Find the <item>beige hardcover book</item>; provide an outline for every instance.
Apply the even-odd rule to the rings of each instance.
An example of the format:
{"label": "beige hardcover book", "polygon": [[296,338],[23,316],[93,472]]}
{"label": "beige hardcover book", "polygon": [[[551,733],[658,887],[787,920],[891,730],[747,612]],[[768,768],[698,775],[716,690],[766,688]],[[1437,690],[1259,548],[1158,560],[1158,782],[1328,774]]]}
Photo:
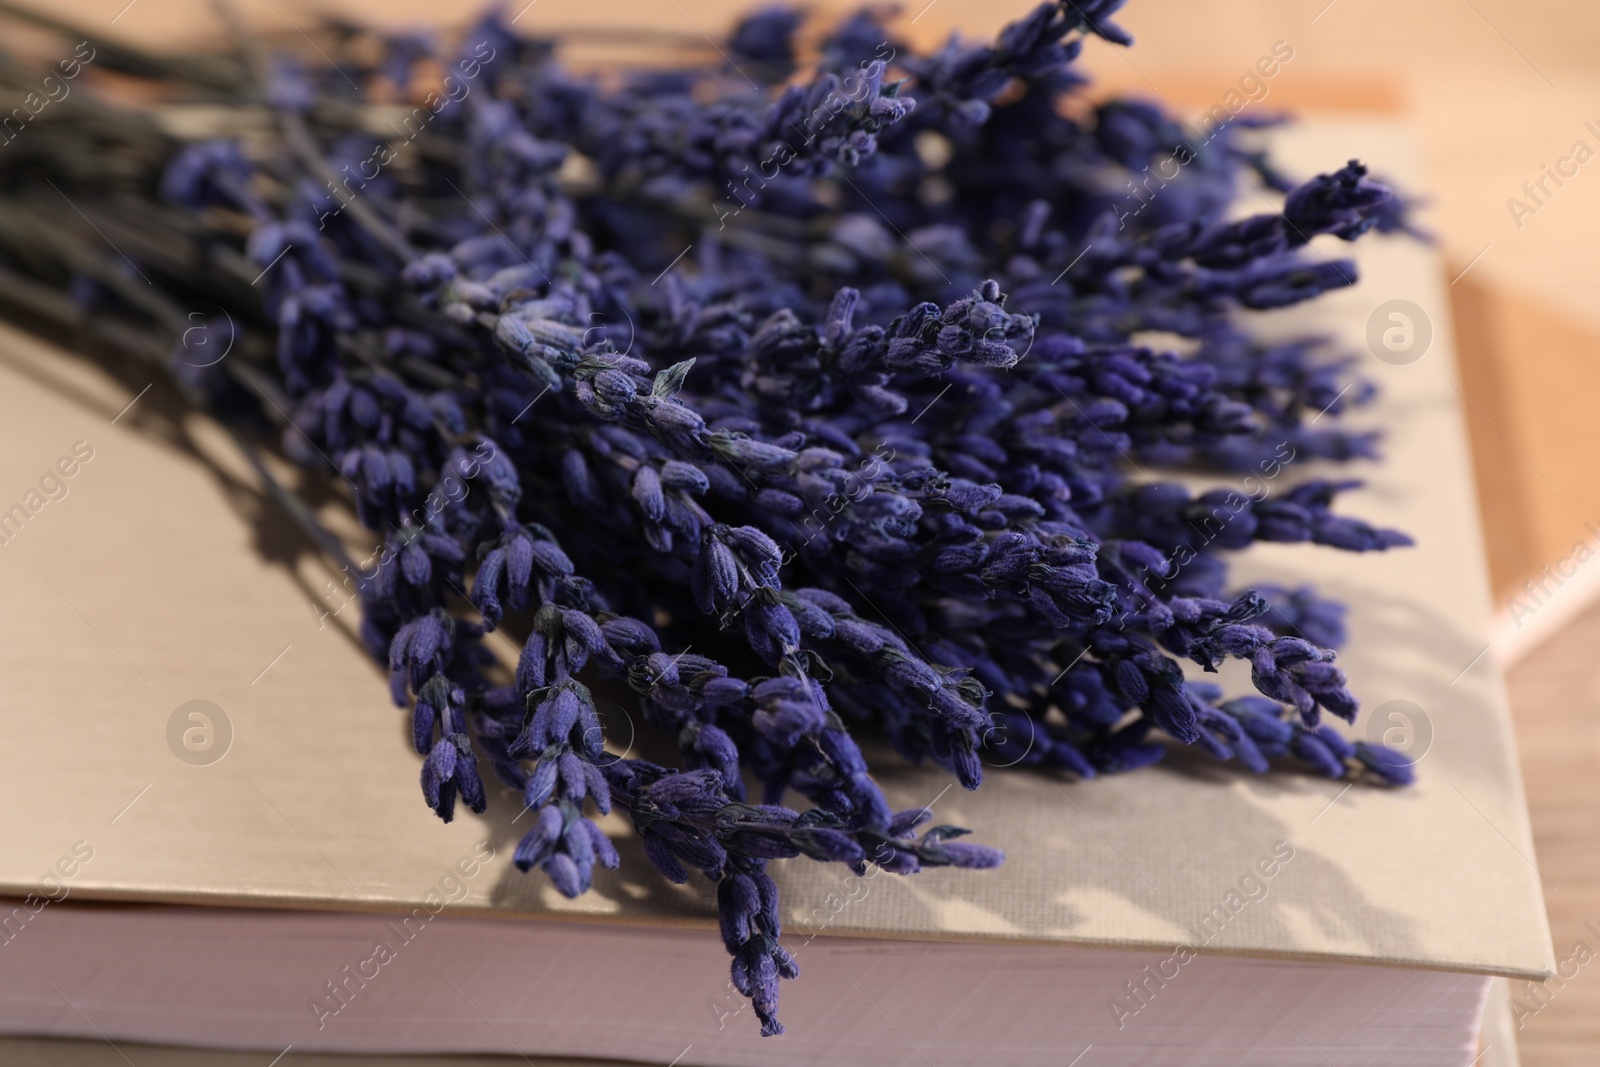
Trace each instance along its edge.
{"label": "beige hardcover book", "polygon": [[[293,534],[215,424],[180,410],[162,383],[122,382],[11,329],[0,332],[0,663],[6,773],[0,776],[0,893],[19,898],[0,944],[0,1032],[278,1050],[580,1055],[690,1064],[1056,1064],[1369,1064],[1469,1064],[1489,975],[1542,979],[1554,962],[1501,679],[1488,650],[1490,605],[1455,371],[1445,286],[1432,250],[1404,239],[1369,237],[1350,247],[1320,238],[1314,250],[1361,260],[1362,283],[1307,308],[1261,317],[1264,330],[1338,334],[1385,392],[1367,419],[1385,427],[1387,462],[1359,467],[1369,486],[1344,500],[1343,511],[1411,532],[1418,547],[1363,557],[1309,546],[1256,548],[1240,557],[1240,579],[1310,581],[1350,605],[1351,646],[1341,659],[1366,707],[1359,728],[1420,755],[1418,785],[1403,791],[1281,773],[1256,778],[1183,751],[1158,768],[1087,782],[998,769],[972,794],[938,771],[883,762],[879,777],[896,808],[924,805],[1008,853],[1002,870],[866,877],[800,859],[775,865],[801,978],[783,984],[785,1037],[765,1039],[729,984],[708,884],[672,888],[651,870],[620,817],[610,818],[624,863],[574,902],[510,864],[527,819],[510,793],[446,826],[422,805],[406,720],[353,636],[357,606],[341,606],[338,576]],[[1392,123],[1322,123],[1280,138],[1281,160],[1303,175],[1358,157],[1419,188],[1410,141]],[[1369,321],[1400,330],[1383,362],[1368,352]],[[1429,333],[1421,359],[1395,354]],[[619,712],[614,739],[626,746],[631,725]]]}

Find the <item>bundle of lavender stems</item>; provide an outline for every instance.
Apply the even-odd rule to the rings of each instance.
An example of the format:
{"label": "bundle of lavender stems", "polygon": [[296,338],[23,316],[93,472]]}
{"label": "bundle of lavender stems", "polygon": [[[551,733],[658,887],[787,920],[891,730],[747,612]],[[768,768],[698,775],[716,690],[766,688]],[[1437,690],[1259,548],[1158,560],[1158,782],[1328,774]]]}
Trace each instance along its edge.
{"label": "bundle of lavender stems", "polygon": [[[1359,706],[1335,660],[1345,609],[1310,590],[1230,584],[1228,557],[1260,540],[1379,552],[1410,541],[1333,510],[1353,481],[1298,477],[1306,462],[1375,458],[1375,434],[1341,428],[1340,416],[1375,393],[1324,340],[1259,341],[1242,310],[1286,307],[1355,283],[1355,264],[1308,247],[1313,238],[1408,230],[1404,202],[1353,161],[1297,185],[1270,164],[1249,114],[1201,134],[1155,104],[1094,96],[1078,66],[1081,48],[1127,46],[1113,0],[1047,2],[984,45],[959,40],[919,55],[878,10],[815,27],[789,8],[757,11],[693,63],[572,74],[557,43],[495,10],[453,38],[328,22],[281,52],[242,32],[215,53],[150,53],[6,4],[0,10],[83,43],[48,73],[14,57],[0,61],[4,90],[40,104],[0,147],[0,301],[11,315],[161,366],[181,394],[227,427],[274,499],[344,576],[361,604],[360,636],[411,716],[424,802],[448,822],[459,804],[484,812],[488,773],[519,794],[532,821],[514,862],[574,898],[620,857],[593,818],[619,808],[663,877],[712,880],[734,984],[775,1035],[779,979],[795,977],[768,862],[795,857],[909,875],[931,866],[993,868],[1003,857],[919,809],[892,811],[861,750],[938,766],[971,790],[989,769],[1086,779],[1139,769],[1184,745],[1256,774],[1275,768],[1403,786],[1413,773],[1402,755],[1347,739],[1320,716],[1354,722]],[[663,764],[617,753],[600,712],[608,692],[625,693],[672,754]],[[321,501],[342,496],[377,545],[360,561],[314,517]],[[1255,695],[1189,679],[1247,659]],[[522,646],[514,671],[485,645],[496,628]],[[1259,490],[1185,488],[1210,471]]]}

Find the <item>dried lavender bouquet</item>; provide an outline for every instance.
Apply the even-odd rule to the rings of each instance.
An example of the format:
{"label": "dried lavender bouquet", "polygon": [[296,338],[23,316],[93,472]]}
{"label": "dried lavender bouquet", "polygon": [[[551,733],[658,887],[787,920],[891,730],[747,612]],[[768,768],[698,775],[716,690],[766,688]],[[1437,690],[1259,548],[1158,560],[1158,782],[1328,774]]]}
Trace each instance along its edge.
{"label": "dried lavender bouquet", "polygon": [[[1355,162],[1296,186],[1271,167],[1243,115],[1200,135],[1152,103],[1092,100],[1075,62],[1088,37],[1126,46],[1115,0],[1045,3],[985,46],[959,42],[918,55],[872,10],[814,34],[787,8],[752,14],[699,65],[581,75],[562,68],[555,41],[520,36],[494,11],[446,47],[433,36],[327,23],[307,50],[261,51],[247,34],[230,55],[148,54],[8,6],[3,11],[84,38],[92,70],[141,79],[161,107],[130,110],[80,88],[11,140],[0,190],[0,281],[7,303],[161,361],[187,396],[229,425],[274,496],[344,570],[362,608],[361,635],[412,715],[424,800],[442,819],[487,805],[482,763],[522,796],[534,819],[514,858],[574,897],[619,856],[589,815],[622,808],[664,877],[712,879],[735,984],[774,1035],[780,977],[794,977],[767,862],[795,856],[910,875],[925,866],[993,867],[1002,856],[886,802],[854,738],[868,736],[977,788],[983,764],[1086,778],[1148,766],[1178,743],[1260,774],[1276,759],[1318,774],[1405,785],[1410,764],[1322,725],[1321,711],[1354,722],[1358,706],[1335,662],[1344,610],[1307,589],[1230,588],[1227,557],[1255,541],[1308,542],[1359,553],[1409,544],[1404,535],[1334,513],[1335,496],[1358,483],[1286,476],[1297,462],[1374,456],[1374,435],[1336,428],[1374,390],[1318,339],[1269,344],[1253,338],[1238,311],[1289,306],[1354,282],[1356,267],[1307,248],[1313,237],[1405,229],[1404,205]],[[259,457],[271,447],[346,498],[382,545],[355,562]],[[677,749],[676,768],[609,752],[592,683],[618,680]],[[1249,660],[1256,696],[1186,680],[1182,660],[1211,671],[1228,658]],[[1240,488],[1194,493],[1155,469],[1246,474]],[[1281,211],[1227,220],[1245,182],[1283,193]],[[185,105],[239,136],[197,139],[164,120]],[[497,666],[483,636],[502,627],[524,644],[514,674]],[[25,88],[36,73],[8,60],[0,78]]]}

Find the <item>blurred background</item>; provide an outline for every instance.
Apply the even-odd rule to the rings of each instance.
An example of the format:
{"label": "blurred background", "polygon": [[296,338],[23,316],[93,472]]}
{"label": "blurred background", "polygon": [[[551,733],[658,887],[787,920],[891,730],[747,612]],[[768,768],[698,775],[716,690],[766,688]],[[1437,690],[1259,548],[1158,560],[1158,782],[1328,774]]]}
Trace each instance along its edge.
{"label": "blurred background", "polygon": [[[1452,298],[1462,383],[1492,580],[1503,613],[1494,652],[1507,669],[1558,959],[1585,938],[1600,951],[1585,923],[1600,920],[1600,780],[1595,773],[1600,744],[1600,568],[1572,563],[1579,544],[1600,548],[1600,424],[1590,412],[1600,395],[1600,256],[1593,250],[1600,223],[1600,4],[1585,0],[1134,0],[1117,18],[1137,39],[1131,53],[1100,44],[1089,49],[1087,62],[1105,92],[1153,96],[1195,113],[1215,107],[1276,44],[1294,53],[1252,108],[1303,116],[1382,116],[1412,130],[1428,172],[1424,224],[1436,235]],[[506,0],[519,31],[541,34],[604,24],[637,35],[622,47],[706,52],[748,4],[745,0]],[[1600,1043],[1600,967],[1554,990],[1511,990],[1524,1004],[1548,1004],[1526,1018],[1517,1039],[1529,1067],[1595,1064]],[[218,19],[206,0],[36,0],[36,8],[146,45],[221,40]],[[291,39],[329,13],[393,24],[462,25],[479,7],[410,0],[238,0],[252,24]],[[986,37],[1033,6],[1028,0],[912,0],[902,6],[901,32],[919,44],[937,43],[958,26],[964,35]],[[805,5],[822,14],[858,5],[830,2]],[[1536,598],[1540,609],[1532,625],[1520,625]]]}

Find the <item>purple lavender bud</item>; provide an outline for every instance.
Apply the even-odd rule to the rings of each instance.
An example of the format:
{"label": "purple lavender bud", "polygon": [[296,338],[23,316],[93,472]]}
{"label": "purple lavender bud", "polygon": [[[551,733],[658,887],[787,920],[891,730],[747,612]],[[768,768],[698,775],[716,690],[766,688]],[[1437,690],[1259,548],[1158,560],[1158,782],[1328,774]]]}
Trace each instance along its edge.
{"label": "purple lavender bud", "polygon": [[859,654],[866,655],[876,652],[884,647],[884,639],[877,631],[866,624],[849,619],[835,619],[835,635],[844,645]]}
{"label": "purple lavender bud", "polygon": [[544,687],[546,660],[548,653],[545,636],[535,629],[529,636],[518,661],[514,684],[517,691],[523,695]]}
{"label": "purple lavender bud", "polygon": [[1216,634],[1219,646],[1223,652],[1232,657],[1245,658],[1253,657],[1257,651],[1272,642],[1273,634],[1264,627],[1249,625],[1232,625],[1219,628]]}
{"label": "purple lavender bud", "polygon": [[933,814],[931,808],[925,807],[906,810],[895,814],[887,828],[888,835],[895,838],[908,838],[912,836],[916,828],[931,820]]}
{"label": "purple lavender bud", "polygon": [[612,804],[610,787],[602,770],[592,762],[585,760],[582,765],[588,796],[600,813],[605,814],[610,812]]}
{"label": "purple lavender bud", "polygon": [[1234,756],[1254,773],[1265,774],[1270,768],[1265,754],[1250,733],[1243,733],[1232,742]]}
{"label": "purple lavender bud", "polygon": [[1356,758],[1370,771],[1393,786],[1407,786],[1415,781],[1414,764],[1407,756],[1393,749],[1380,745],[1374,745],[1358,742],[1356,746]]}
{"label": "purple lavender bud", "polygon": [[739,752],[732,739],[723,731],[716,726],[707,724],[700,727],[696,734],[696,749],[711,767],[720,771],[729,787],[737,776]]}
{"label": "purple lavender bud", "polygon": [[446,822],[451,822],[456,804],[456,763],[459,757],[459,751],[449,737],[440,737],[427,757],[422,763],[422,799]]}
{"label": "purple lavender bud", "polygon": [[581,805],[587,794],[588,786],[588,779],[584,769],[587,765],[574,752],[564,751],[557,758],[559,789],[562,799],[575,805]]}
{"label": "purple lavender bud", "polygon": [[595,491],[586,460],[580,452],[572,448],[563,454],[561,466],[562,482],[568,496],[574,503],[581,504],[590,503],[595,500]]}
{"label": "purple lavender bud", "polygon": [[454,771],[454,777],[458,785],[461,797],[468,805],[469,809],[476,813],[481,813],[486,809],[487,801],[485,789],[477,768],[476,757],[472,749],[471,743],[466,734],[457,733],[452,736],[452,742],[459,752]]}
{"label": "purple lavender bud", "polygon": [[1159,685],[1150,687],[1150,695],[1144,702],[1144,708],[1158,727],[1185,744],[1194,744],[1201,735],[1194,703],[1187,693],[1172,685]]}
{"label": "purple lavender bud", "polygon": [[406,264],[402,274],[407,285],[417,289],[429,289],[451,280],[456,276],[456,269],[453,259],[440,253],[430,252]]}
{"label": "purple lavender bud", "polygon": [[599,864],[606,869],[617,869],[620,864],[620,857],[614,845],[606,835],[592,822],[586,819],[581,822],[589,834],[593,851]]}
{"label": "purple lavender bud", "polygon": [[665,652],[655,652],[646,658],[645,666],[652,687],[659,685],[673,686],[679,683],[680,677],[678,670],[679,656],[670,655]]}
{"label": "purple lavender bud", "polygon": [[[541,351],[549,339],[548,334],[535,329],[534,325],[514,313],[500,315],[496,322],[493,333],[496,341],[511,352],[522,354]],[[505,271],[490,279],[489,285],[496,286]],[[471,252],[463,246],[457,246],[457,255]]]}
{"label": "purple lavender bud", "polygon": [[462,562],[465,558],[465,553],[458,541],[451,537],[428,533],[424,533],[419,540],[421,545],[431,557],[436,557],[451,562]]}
{"label": "purple lavender bud", "polygon": [[636,619],[625,617],[612,617],[601,624],[602,633],[610,644],[634,653],[659,651],[659,640],[653,628]]}
{"label": "purple lavender bud", "polygon": [[505,549],[496,548],[487,553],[480,563],[469,599],[481,614],[485,621],[486,628],[492,630],[503,616],[503,609],[499,600],[499,586],[505,565]]}
{"label": "purple lavender bud", "polygon": [[546,757],[537,762],[524,787],[524,801],[527,808],[533,809],[543,806],[553,795],[557,782],[557,759]]}
{"label": "purple lavender bud", "polygon": [[422,786],[425,797],[430,807],[438,808],[440,803],[440,792],[442,785],[450,780],[454,775],[459,754],[457,747],[449,738],[442,738],[435,743],[423,765],[422,776]]}
{"label": "purple lavender bud", "polygon": [[1143,741],[1144,733],[1137,722],[1114,733],[1106,741],[1093,747],[1089,754],[1098,769],[1104,773],[1118,773],[1136,770],[1158,762],[1166,753],[1163,745]]}
{"label": "purple lavender bud", "polygon": [[795,616],[803,635],[813,642],[825,640],[833,636],[836,628],[835,621],[830,614],[808,601],[796,596],[784,596],[784,602]]}
{"label": "purple lavender bud", "polygon": [[755,498],[759,506],[776,514],[788,517],[798,516],[804,509],[804,502],[798,497],[785,491],[770,488],[760,490]]}
{"label": "purple lavender bud", "polygon": [[737,468],[746,468],[757,471],[779,473],[785,472],[796,457],[792,451],[745,437],[719,432],[712,435],[711,446]]}
{"label": "purple lavender bud", "polygon": [[688,875],[665,842],[658,836],[648,833],[643,836],[643,843],[646,854],[652,864],[662,875],[675,884],[684,884],[688,879]]}
{"label": "purple lavender bud", "polygon": [[663,485],[670,488],[688,492],[695,495],[702,495],[708,491],[710,486],[709,480],[703,471],[693,464],[677,460],[668,460],[662,466],[660,474]]}
{"label": "purple lavender bud", "polygon": [[578,720],[581,710],[581,702],[571,685],[559,688],[549,702],[551,712],[545,727],[547,735],[542,739],[544,744],[565,740]]}
{"label": "purple lavender bud", "polygon": [[566,648],[569,660],[573,661],[575,671],[588,656],[598,654],[606,648],[605,636],[599,624],[586,612],[575,610],[564,610],[559,614],[566,639]]}
{"label": "purple lavender bud", "polygon": [[691,580],[696,603],[703,612],[711,614],[732,602],[739,589],[739,573],[738,562],[732,551],[714,531],[709,529],[702,535],[701,550],[694,563]]}
{"label": "purple lavender bud", "polygon": [[575,898],[585,890],[584,879],[572,857],[564,853],[556,853],[547,857],[540,865],[541,869],[549,878],[553,886],[566,897]]}
{"label": "purple lavender bud", "polygon": [[551,805],[539,810],[534,826],[522,837],[512,857],[516,867],[525,872],[542,863],[551,853],[563,830],[563,818],[561,812]]}
{"label": "purple lavender bud", "polygon": [[361,427],[369,430],[376,428],[382,415],[382,410],[373,394],[366,389],[350,388],[347,383],[340,383],[346,385],[349,403],[349,412],[352,419]]}
{"label": "purple lavender bud", "polygon": [[700,692],[706,705],[715,707],[739,703],[749,695],[749,687],[743,680],[730,677],[719,677],[707,681]]}
{"label": "purple lavender bud", "polygon": [[1345,764],[1316,733],[1308,731],[1297,731],[1290,743],[1291,751],[1297,756],[1309,763],[1322,773],[1331,778],[1342,778],[1346,772]]}
{"label": "purple lavender bud", "polygon": [[786,654],[800,646],[800,631],[793,614],[780,602],[756,595],[746,607],[744,615],[746,637],[752,650],[767,663],[775,665]]}
{"label": "purple lavender bud", "polygon": [[1315,695],[1319,704],[1335,715],[1347,722],[1353,723],[1359,712],[1359,702],[1343,685],[1317,691]]}
{"label": "purple lavender bud", "polygon": [[588,820],[580,816],[568,822],[562,836],[562,845],[566,853],[571,859],[580,879],[579,893],[590,888],[595,857],[592,839],[586,828]]}
{"label": "purple lavender bud", "polygon": [[654,803],[663,804],[671,804],[695,798],[704,792],[707,784],[704,775],[697,773],[680,773],[666,776],[652,784],[646,792],[646,796]]}
{"label": "purple lavender bud", "polygon": [[407,498],[415,491],[415,472],[410,459],[405,453],[398,451],[390,451],[387,455],[389,477],[397,497]]}
{"label": "purple lavender bud", "polygon": [[629,375],[617,370],[604,370],[595,375],[589,382],[595,393],[605,405],[616,407],[620,407],[633,398],[637,391],[637,385]]}
{"label": "purple lavender bud", "polygon": [[401,552],[399,558],[402,575],[410,585],[418,587],[426,586],[431,579],[432,569],[431,561],[427,553],[420,544],[414,543],[406,546]]}
{"label": "purple lavender bud", "polygon": [[782,551],[776,543],[762,531],[751,525],[725,529],[724,535],[729,545],[752,569],[775,576],[783,557]]}
{"label": "purple lavender bud", "polygon": [[1317,736],[1329,750],[1341,760],[1346,760],[1355,755],[1355,745],[1329,726],[1319,726],[1315,731]]}
{"label": "purple lavender bud", "polygon": [[872,862],[887,872],[902,875],[914,874],[921,870],[922,864],[915,851],[895,846],[888,846],[872,853]]}
{"label": "purple lavender bud", "polygon": [[532,563],[544,574],[553,577],[563,577],[574,573],[574,567],[570,559],[558,545],[550,541],[534,540],[531,544]]}
{"label": "purple lavender bud", "polygon": [[952,749],[949,760],[950,766],[963,788],[971,790],[978,788],[982,781],[982,764],[974,745],[966,744]]}
{"label": "purple lavender bud", "polygon": [[682,445],[693,447],[705,433],[705,422],[697,413],[683,404],[667,400],[659,400],[649,407],[648,414],[649,421],[671,440]]}
{"label": "purple lavender bud", "polygon": [[937,671],[924,661],[897,653],[889,653],[882,658],[882,668],[885,678],[895,687],[916,693],[928,699],[941,688],[941,678]]}
{"label": "purple lavender bud", "polygon": [[437,719],[437,709],[419,699],[413,711],[413,739],[414,745],[419,754],[427,754],[431,748],[434,730]]}
{"label": "purple lavender bud", "polygon": [[941,851],[947,856],[950,864],[957,867],[975,869],[990,869],[1002,865],[1004,861],[1004,853],[1000,850],[974,843],[964,842],[948,842],[941,845]]}
{"label": "purple lavender bud", "polygon": [[748,876],[733,871],[718,883],[717,890],[719,922],[725,946],[730,953],[737,953],[741,946],[752,936],[752,921],[756,916],[759,909],[759,897],[754,884]]}
{"label": "purple lavender bud", "polygon": [[1113,672],[1117,688],[1125,698],[1134,703],[1141,703],[1149,698],[1149,688],[1143,672],[1138,665],[1128,660],[1121,660],[1114,663]]}
{"label": "purple lavender bud", "polygon": [[968,703],[954,688],[941,688],[930,696],[930,709],[941,715],[954,727],[971,730],[984,730],[990,726],[989,716],[982,707]]}
{"label": "purple lavender bud", "polygon": [[412,667],[432,664],[447,638],[444,627],[436,616],[430,613],[418,617],[400,628],[391,644],[389,656],[390,669],[398,671]]}
{"label": "purple lavender bud", "polygon": [[820,589],[805,588],[796,590],[796,595],[833,614],[851,613],[852,609],[848,602],[834,594]]}

